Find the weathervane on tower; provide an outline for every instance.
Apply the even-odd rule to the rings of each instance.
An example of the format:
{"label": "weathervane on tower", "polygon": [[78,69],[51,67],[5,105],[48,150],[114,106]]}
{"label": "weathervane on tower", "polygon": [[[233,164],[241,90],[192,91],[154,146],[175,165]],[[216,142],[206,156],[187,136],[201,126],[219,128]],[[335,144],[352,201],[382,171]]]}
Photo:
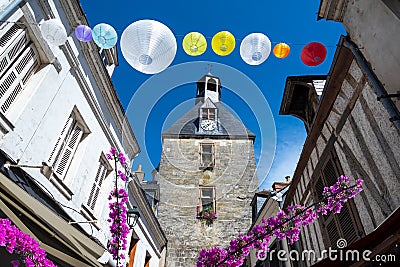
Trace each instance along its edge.
{"label": "weathervane on tower", "polygon": [[212,64],[208,63],[210,64],[207,64],[208,74],[211,75]]}

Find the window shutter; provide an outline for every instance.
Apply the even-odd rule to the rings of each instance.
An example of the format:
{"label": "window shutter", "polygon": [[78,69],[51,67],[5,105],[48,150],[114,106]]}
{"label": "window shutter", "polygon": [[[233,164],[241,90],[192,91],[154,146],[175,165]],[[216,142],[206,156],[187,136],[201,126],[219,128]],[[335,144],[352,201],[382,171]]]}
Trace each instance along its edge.
{"label": "window shutter", "polygon": [[[353,218],[350,212],[349,205],[354,205],[351,199],[348,203],[344,204],[339,214],[333,214],[331,213],[324,217],[326,221],[326,229],[328,233],[329,239],[332,247],[336,249],[337,247],[337,240],[342,237],[346,239],[347,243],[349,244],[358,239],[359,235],[356,224],[355,218]],[[340,174],[338,172],[339,167],[332,158],[329,158],[323,170],[323,174],[327,185],[331,186],[337,182],[337,179]],[[316,189],[319,187],[316,183]]]}
{"label": "window shutter", "polygon": [[70,116],[67,121],[62,130],[60,135],[57,140],[55,145],[51,153],[50,154],[48,161],[51,166],[52,164],[52,167],[55,167],[55,164],[54,164],[60,153],[64,143],[67,135],[70,131],[70,129],[72,125],[74,120],[72,116]]}
{"label": "window shutter", "polygon": [[342,207],[341,212],[337,214],[339,221],[340,226],[343,233],[343,235],[346,239],[347,243],[349,244],[358,239],[358,232],[356,228],[355,229],[355,224],[352,219],[348,206],[348,204],[347,204]]}
{"label": "window shutter", "polygon": [[340,237],[340,234],[336,226],[335,221],[332,215],[331,218],[330,222],[326,224],[327,226],[326,228],[331,246],[334,249],[338,248],[337,247],[337,242]]}
{"label": "window shutter", "polygon": [[323,182],[322,177],[319,177],[315,185],[316,198],[318,201],[322,199],[323,198],[322,194],[323,192],[324,186]]}
{"label": "window shutter", "polygon": [[4,76],[4,80],[1,78],[0,85],[0,102],[1,106],[0,110],[5,115],[11,106],[22,92],[29,79],[38,65],[38,58],[36,53],[32,45],[26,48],[13,65],[7,72]]}
{"label": "window shutter", "polygon": [[336,171],[333,163],[332,159],[329,159],[327,162],[323,171],[325,178],[325,180],[328,186],[331,186],[336,183],[339,176]]}
{"label": "window shutter", "polygon": [[39,65],[37,53],[32,44],[29,47],[29,40],[27,34],[23,28],[17,24],[14,24],[0,37],[0,111],[4,114],[6,114],[11,106],[22,92],[24,87],[38,65]]}
{"label": "window shutter", "polygon": [[28,43],[28,39],[26,34],[23,28],[16,24],[14,24],[8,31],[4,33],[0,30],[0,74],[3,73],[10,64],[15,59]]}
{"label": "window shutter", "polygon": [[100,159],[99,167],[96,174],[95,180],[92,187],[88,200],[87,205],[89,207],[93,210],[95,206],[102,184],[107,172],[107,167],[105,163],[104,163],[102,159]]}
{"label": "window shutter", "polygon": [[77,124],[75,124],[72,132],[68,137],[67,144],[64,148],[63,151],[58,160],[55,172],[57,174],[62,178],[65,174],[70,164],[73,157],[75,151],[83,134],[83,130],[81,126]]}

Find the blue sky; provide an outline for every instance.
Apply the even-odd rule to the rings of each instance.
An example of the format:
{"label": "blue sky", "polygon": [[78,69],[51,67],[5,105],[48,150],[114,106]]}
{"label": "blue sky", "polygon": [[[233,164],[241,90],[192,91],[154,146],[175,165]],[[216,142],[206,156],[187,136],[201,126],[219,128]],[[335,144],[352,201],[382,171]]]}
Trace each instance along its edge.
{"label": "blue sky", "polygon": [[[179,75],[187,75],[179,69],[184,66],[193,67],[188,81],[197,79],[207,73],[207,62],[214,62],[211,72],[221,78],[222,86],[229,85],[222,93],[222,101],[238,114],[245,125],[257,135],[255,149],[257,160],[261,154],[273,160],[270,171],[268,162],[258,162],[264,177],[258,177],[262,182],[260,189],[269,188],[273,182],[283,180],[286,175],[292,176],[306,137],[304,126],[300,120],[290,116],[282,116],[278,115],[283,93],[286,77],[295,75],[326,74],[329,70],[339,37],[346,32],[340,24],[323,20],[317,21],[319,2],[315,0],[297,1],[258,1],[254,0],[236,1],[105,1],[80,0],[91,27],[99,23],[106,23],[112,25],[120,36],[125,28],[130,24],[140,19],[151,19],[159,21],[169,27],[176,37],[178,46],[177,54],[171,66],[176,66],[174,76],[152,75],[143,74],[135,70],[124,60],[118,45],[120,66],[116,68],[112,79],[124,108],[128,110],[127,114],[143,151],[134,161],[134,169],[141,163],[146,174],[146,179],[151,179],[151,170],[159,163],[161,151],[161,132],[193,105],[196,87],[194,83],[179,84],[173,88],[164,87],[164,91],[158,91],[159,96],[154,98],[156,89],[146,87],[146,81],[151,78],[157,82],[152,84],[162,88],[167,79],[183,80]],[[277,59],[272,55],[260,66],[250,66],[243,62],[239,53],[240,42],[245,36],[254,32],[261,32],[268,36],[273,46],[280,42],[288,43],[291,47],[290,55],[284,59]],[[255,109],[255,105],[263,106],[245,92],[252,89],[245,84],[232,83],[232,72],[224,72],[222,66],[232,67],[244,75],[256,85],[266,100],[274,120],[276,131],[276,150],[271,146],[275,135],[270,127],[265,127],[264,120],[269,120],[267,113]],[[327,59],[318,67],[308,67],[300,61],[300,50],[308,43],[313,41],[322,42],[328,49]],[[220,30],[229,30],[236,38],[236,47],[233,53],[225,57],[218,56],[211,50],[211,37]],[[196,57],[187,56],[181,46],[184,35],[192,31],[199,31],[207,38],[208,48],[203,55]],[[138,103],[137,98],[143,95],[142,103],[151,106],[150,112],[133,103]],[[202,61],[198,64],[179,65],[185,63],[192,63]],[[146,103],[152,96],[155,100],[151,103]],[[173,72],[173,68],[168,71]]]}

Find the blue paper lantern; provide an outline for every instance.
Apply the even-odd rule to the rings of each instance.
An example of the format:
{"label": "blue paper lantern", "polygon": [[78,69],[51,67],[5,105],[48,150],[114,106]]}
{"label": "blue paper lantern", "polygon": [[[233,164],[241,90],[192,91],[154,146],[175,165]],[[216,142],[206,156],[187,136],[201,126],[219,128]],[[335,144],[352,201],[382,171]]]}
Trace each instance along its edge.
{"label": "blue paper lantern", "polygon": [[99,24],[98,24],[93,28],[92,32],[92,36],[95,43],[101,48],[105,49],[109,49],[115,46],[117,42],[118,38],[118,36],[114,28],[111,26],[107,24],[103,23]]}
{"label": "blue paper lantern", "polygon": [[88,42],[92,40],[92,31],[90,27],[86,25],[78,25],[75,30],[75,34],[76,38],[82,42]]}

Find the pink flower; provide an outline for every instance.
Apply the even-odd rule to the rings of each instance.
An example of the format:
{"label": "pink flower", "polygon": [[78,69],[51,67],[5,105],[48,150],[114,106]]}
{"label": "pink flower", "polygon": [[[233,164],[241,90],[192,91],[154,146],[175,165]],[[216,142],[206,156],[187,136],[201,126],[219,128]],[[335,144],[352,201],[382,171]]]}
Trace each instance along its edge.
{"label": "pink flower", "polygon": [[[7,251],[10,253],[14,253],[19,254],[22,256],[26,266],[32,267],[39,266],[43,266],[56,267],[50,260],[46,259],[46,254],[43,248],[39,247],[38,242],[30,236],[11,224],[11,222],[7,219],[0,219],[0,246],[5,246]],[[19,266],[19,260],[15,260],[10,262],[14,267]]]}
{"label": "pink flower", "polygon": [[[109,205],[110,209],[109,218],[107,221],[111,223],[110,228],[112,239],[108,244],[109,250],[112,255],[114,260],[125,257],[124,255],[118,253],[121,251],[126,250],[127,246],[127,235],[129,234],[130,230],[127,224],[127,214],[126,203],[128,200],[128,193],[123,189],[118,189],[118,190],[114,188],[110,193],[109,199],[113,201]],[[118,175],[124,174],[120,171],[118,171]]]}
{"label": "pink flower", "polygon": [[125,166],[126,162],[126,159],[123,153],[121,151],[119,154],[119,159],[121,163],[122,166]]}
{"label": "pink flower", "polygon": [[[338,213],[342,210],[343,204],[362,190],[362,180],[356,180],[356,185],[350,186],[350,178],[342,175],[333,186],[323,188],[323,201],[320,202],[313,208],[315,204],[307,207],[296,204],[295,206],[289,206],[286,210],[282,210],[277,213],[276,217],[262,218],[262,225],[256,225],[245,235],[240,233],[237,238],[231,241],[228,246],[224,248],[218,247],[201,250],[198,257],[196,267],[204,267],[215,266],[232,267],[241,266],[252,248],[260,250],[267,251],[272,236],[276,236],[280,240],[287,237],[289,244],[298,241],[302,226],[306,226],[312,223],[319,217],[318,213],[327,214],[328,211]],[[212,218],[214,211],[208,211],[201,214],[204,217]]]}
{"label": "pink flower", "polygon": [[126,176],[122,171],[118,170],[118,174],[122,180],[123,181],[125,182],[127,180],[126,177]]}

